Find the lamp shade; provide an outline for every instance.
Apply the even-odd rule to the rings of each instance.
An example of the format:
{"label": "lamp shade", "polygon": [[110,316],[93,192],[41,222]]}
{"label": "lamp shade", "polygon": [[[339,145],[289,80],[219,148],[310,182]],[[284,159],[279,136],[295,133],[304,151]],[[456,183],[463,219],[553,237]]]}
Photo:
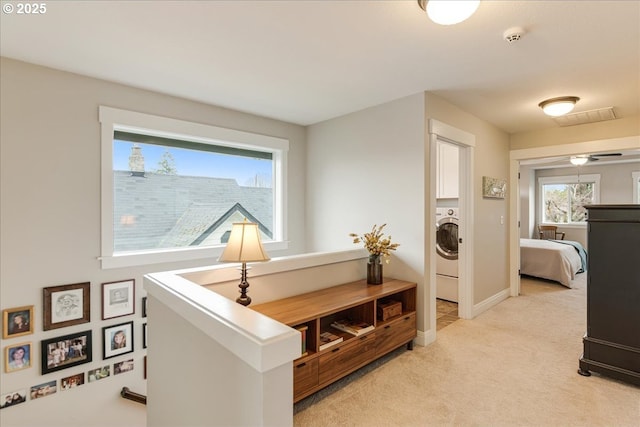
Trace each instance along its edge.
{"label": "lamp shade", "polygon": [[564,96],[566,97],[561,97],[549,99],[541,102],[539,106],[545,114],[554,117],[561,116],[566,114],[572,111],[576,103],[580,98],[573,96]]}
{"label": "lamp shade", "polygon": [[233,224],[228,243],[219,259],[222,262],[258,262],[270,260],[263,247],[261,242],[258,224],[247,222]]}
{"label": "lamp shade", "polygon": [[479,8],[480,0],[458,0],[454,1],[448,0],[433,0],[423,1],[418,0],[421,8],[425,9],[430,19],[434,22],[441,25],[453,25],[461,22],[467,19]]}
{"label": "lamp shade", "polygon": [[576,166],[580,166],[586,164],[588,161],[589,160],[587,156],[572,156],[570,159],[570,163]]}

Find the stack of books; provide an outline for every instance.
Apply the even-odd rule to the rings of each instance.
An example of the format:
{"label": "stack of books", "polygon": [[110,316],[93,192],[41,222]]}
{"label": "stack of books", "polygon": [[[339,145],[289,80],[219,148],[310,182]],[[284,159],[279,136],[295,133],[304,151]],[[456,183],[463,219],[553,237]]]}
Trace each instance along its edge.
{"label": "stack of books", "polygon": [[327,331],[328,332],[322,332],[320,335],[320,343],[319,350],[321,351],[332,346],[337,344],[343,341],[343,338],[332,333]]}
{"label": "stack of books", "polygon": [[309,353],[307,353],[306,344],[306,335],[308,328],[309,327],[305,325],[302,325],[295,328],[301,333],[301,357],[305,356]]}
{"label": "stack of books", "polygon": [[332,323],[331,326],[337,329],[351,334],[357,336],[361,335],[370,331],[374,329],[374,326],[362,321],[356,321],[348,319],[342,320],[337,320]]}

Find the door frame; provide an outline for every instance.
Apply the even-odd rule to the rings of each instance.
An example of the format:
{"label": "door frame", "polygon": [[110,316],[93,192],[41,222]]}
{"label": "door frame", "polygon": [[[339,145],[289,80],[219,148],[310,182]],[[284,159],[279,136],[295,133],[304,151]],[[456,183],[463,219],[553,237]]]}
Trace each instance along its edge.
{"label": "door frame", "polygon": [[516,150],[510,151],[510,183],[509,187],[510,209],[510,228],[509,232],[510,252],[509,260],[510,268],[510,296],[518,296],[520,292],[520,227],[519,222],[521,218],[520,212],[519,173],[520,161],[540,158],[595,153],[604,151],[636,149],[640,146],[640,136],[625,137],[581,142]]}
{"label": "door frame", "polygon": [[458,146],[459,164],[459,220],[459,237],[462,242],[459,246],[458,267],[459,274],[458,281],[458,314],[460,318],[469,319],[473,318],[473,301],[474,291],[473,268],[473,255],[474,239],[473,222],[474,206],[473,199],[474,177],[473,162],[476,136],[472,134],[434,119],[429,119],[430,162],[431,178],[430,188],[431,192],[428,224],[434,227],[429,244],[429,262],[431,266],[429,278],[430,286],[430,309],[431,316],[430,323],[435,330],[436,320],[436,252],[435,248],[436,200],[436,146],[438,139]]}

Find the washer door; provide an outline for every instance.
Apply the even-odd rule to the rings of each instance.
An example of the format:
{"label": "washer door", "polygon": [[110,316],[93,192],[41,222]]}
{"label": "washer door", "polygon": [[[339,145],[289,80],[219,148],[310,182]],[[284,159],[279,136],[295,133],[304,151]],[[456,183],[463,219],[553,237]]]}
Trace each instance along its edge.
{"label": "washer door", "polygon": [[458,222],[457,218],[447,217],[437,221],[436,244],[437,253],[445,259],[454,260],[458,260]]}

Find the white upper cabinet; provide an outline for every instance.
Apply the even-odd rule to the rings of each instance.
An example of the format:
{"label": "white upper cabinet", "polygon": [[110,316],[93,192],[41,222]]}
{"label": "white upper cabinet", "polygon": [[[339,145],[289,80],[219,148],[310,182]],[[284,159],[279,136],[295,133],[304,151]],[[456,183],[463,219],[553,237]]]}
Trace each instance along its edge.
{"label": "white upper cabinet", "polygon": [[436,145],[437,159],[437,165],[436,174],[437,178],[436,193],[436,198],[459,198],[459,149],[457,146],[438,140]]}

